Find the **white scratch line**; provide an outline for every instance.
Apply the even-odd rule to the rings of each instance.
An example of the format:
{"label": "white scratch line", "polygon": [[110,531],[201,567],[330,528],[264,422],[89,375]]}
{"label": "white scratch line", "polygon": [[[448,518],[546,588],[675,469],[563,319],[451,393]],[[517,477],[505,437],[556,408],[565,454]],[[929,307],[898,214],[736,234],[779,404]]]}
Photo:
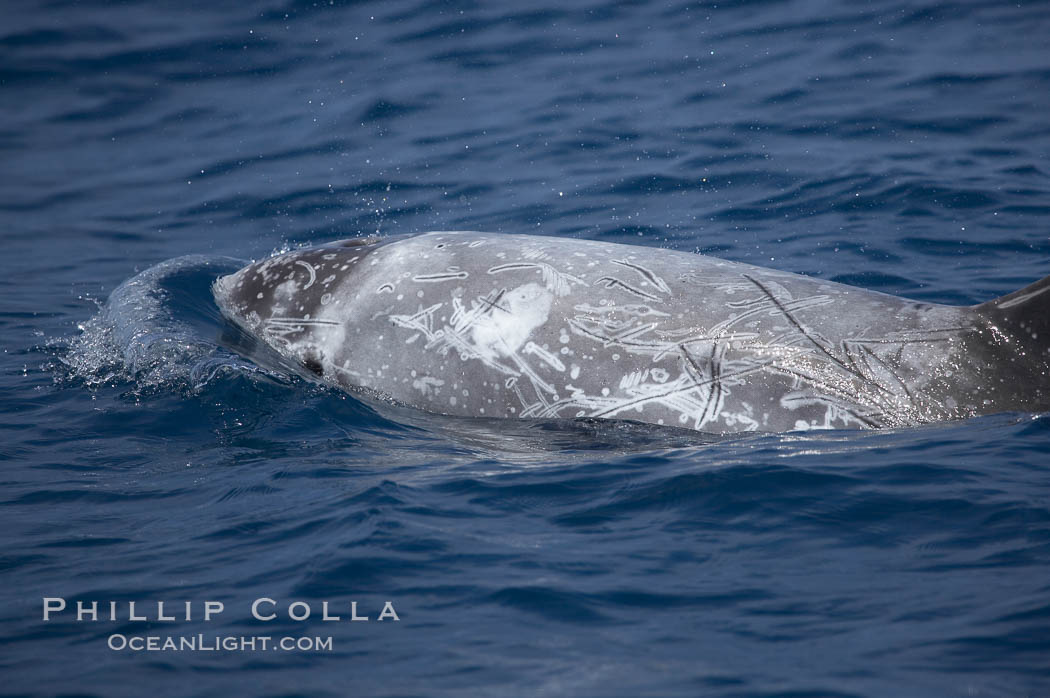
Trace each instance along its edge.
{"label": "white scratch line", "polygon": [[296,260],[295,264],[302,266],[307,270],[310,276],[308,283],[302,288],[305,290],[311,287],[316,282],[316,271],[312,265],[302,260]]}

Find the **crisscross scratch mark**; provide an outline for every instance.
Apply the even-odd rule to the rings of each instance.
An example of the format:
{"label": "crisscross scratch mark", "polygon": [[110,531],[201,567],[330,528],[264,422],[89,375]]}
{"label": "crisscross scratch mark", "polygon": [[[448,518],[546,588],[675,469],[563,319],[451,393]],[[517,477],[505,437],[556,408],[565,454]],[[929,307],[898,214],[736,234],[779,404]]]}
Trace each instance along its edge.
{"label": "crisscross scratch mark", "polygon": [[853,376],[883,392],[891,392],[883,386],[858,371],[855,367],[851,367],[834,354],[820,342],[802,325],[788,308],[762,283],[748,274],[741,275],[758,288],[797,331],[807,338],[812,345],[832,362],[848,374]]}

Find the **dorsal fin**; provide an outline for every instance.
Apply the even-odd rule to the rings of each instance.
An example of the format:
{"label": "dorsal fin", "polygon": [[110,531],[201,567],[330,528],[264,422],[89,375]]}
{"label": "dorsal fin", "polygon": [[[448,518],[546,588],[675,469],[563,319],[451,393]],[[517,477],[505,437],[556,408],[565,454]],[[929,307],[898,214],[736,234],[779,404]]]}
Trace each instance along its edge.
{"label": "dorsal fin", "polygon": [[1037,357],[1046,360],[1050,353],[1050,275],[1008,295],[974,306],[974,310],[1013,337]]}

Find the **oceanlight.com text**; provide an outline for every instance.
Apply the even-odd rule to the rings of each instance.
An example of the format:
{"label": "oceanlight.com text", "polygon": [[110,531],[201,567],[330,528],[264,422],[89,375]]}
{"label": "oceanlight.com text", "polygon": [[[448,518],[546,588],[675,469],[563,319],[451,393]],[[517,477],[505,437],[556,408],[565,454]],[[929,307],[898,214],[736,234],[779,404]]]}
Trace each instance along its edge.
{"label": "oceanlight.com text", "polygon": [[111,634],[107,641],[108,648],[115,651],[146,652],[175,651],[204,652],[224,651],[229,652],[258,651],[309,652],[331,652],[333,648],[332,637],[288,636],[279,637],[265,636],[228,636],[199,634],[182,636],[168,635],[135,635]]}

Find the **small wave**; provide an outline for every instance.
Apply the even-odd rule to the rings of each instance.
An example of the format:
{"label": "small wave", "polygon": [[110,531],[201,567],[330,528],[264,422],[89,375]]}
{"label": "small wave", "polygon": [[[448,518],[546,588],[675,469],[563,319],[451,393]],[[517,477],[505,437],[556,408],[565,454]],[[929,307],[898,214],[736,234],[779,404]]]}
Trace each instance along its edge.
{"label": "small wave", "polygon": [[164,390],[195,395],[222,376],[238,375],[282,383],[289,381],[282,372],[267,369],[240,357],[229,348],[244,341],[222,318],[211,297],[210,284],[214,279],[243,265],[240,260],[225,257],[189,255],[162,262],[129,279],[115,289],[97,315],[79,326],[80,335],[53,343],[58,361],[57,382],[78,382],[92,389],[132,384],[135,395]]}

